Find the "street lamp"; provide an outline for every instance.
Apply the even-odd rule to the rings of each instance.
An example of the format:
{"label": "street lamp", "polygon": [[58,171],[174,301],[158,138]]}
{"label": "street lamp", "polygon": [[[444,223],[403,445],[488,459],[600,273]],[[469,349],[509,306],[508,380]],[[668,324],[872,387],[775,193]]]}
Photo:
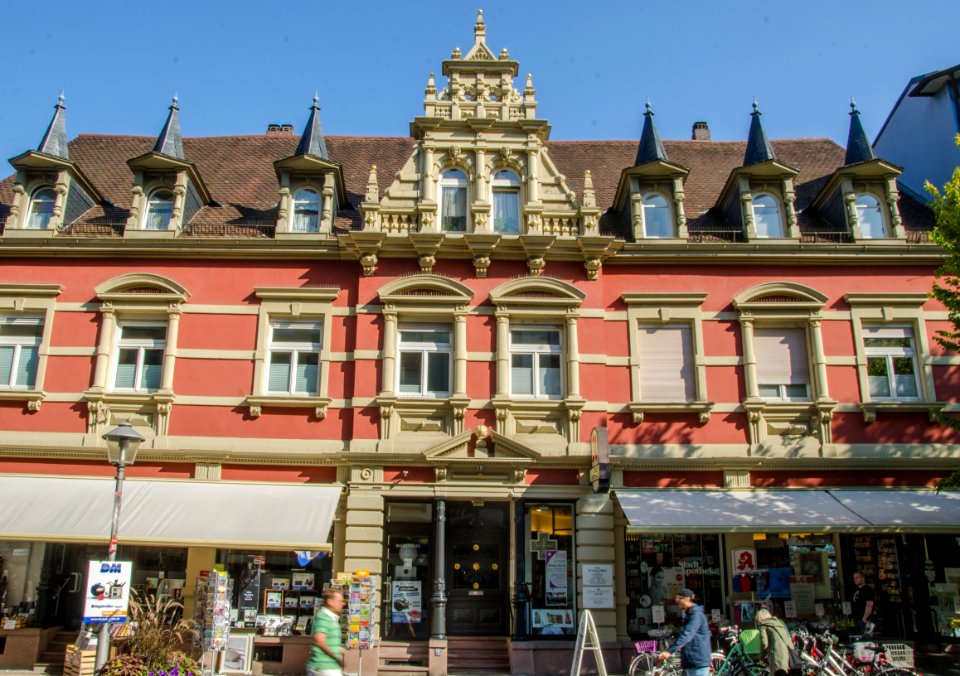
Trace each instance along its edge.
{"label": "street lamp", "polygon": [[[101,437],[107,442],[107,454],[109,463],[116,468],[115,488],[109,547],[107,561],[116,561],[117,537],[122,495],[122,488],[125,475],[125,466],[134,464],[139,446],[145,439],[128,423],[122,423]],[[105,622],[100,627],[96,651],[95,670],[99,672],[109,658],[109,646],[110,640],[109,623]]]}

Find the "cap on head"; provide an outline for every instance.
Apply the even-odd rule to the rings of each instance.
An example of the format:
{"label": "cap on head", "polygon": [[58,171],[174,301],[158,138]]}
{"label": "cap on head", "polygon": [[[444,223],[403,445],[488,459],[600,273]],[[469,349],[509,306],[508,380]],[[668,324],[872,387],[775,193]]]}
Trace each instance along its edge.
{"label": "cap on head", "polygon": [[679,597],[688,598],[692,600],[695,599],[695,593],[691,589],[687,588],[682,588],[676,593],[676,597],[681,598]]}

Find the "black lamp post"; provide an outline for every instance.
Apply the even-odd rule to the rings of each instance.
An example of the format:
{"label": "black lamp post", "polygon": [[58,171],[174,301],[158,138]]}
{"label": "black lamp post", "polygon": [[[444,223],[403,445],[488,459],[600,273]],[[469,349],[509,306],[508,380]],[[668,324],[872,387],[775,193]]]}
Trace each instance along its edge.
{"label": "black lamp post", "polygon": [[[139,446],[146,439],[127,423],[122,423],[101,437],[107,441],[107,454],[109,463],[116,468],[115,488],[110,538],[107,561],[116,561],[117,537],[121,504],[123,483],[125,476],[125,466],[134,464]],[[100,626],[96,652],[95,669],[98,673],[108,660],[110,643],[109,623],[105,622]]]}

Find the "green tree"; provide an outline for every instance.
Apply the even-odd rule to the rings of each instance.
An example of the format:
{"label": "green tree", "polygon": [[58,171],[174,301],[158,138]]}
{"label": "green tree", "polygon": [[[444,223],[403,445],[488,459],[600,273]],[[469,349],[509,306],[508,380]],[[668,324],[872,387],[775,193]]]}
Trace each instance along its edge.
{"label": "green tree", "polygon": [[[946,349],[955,352],[960,352],[960,166],[954,172],[951,179],[944,185],[942,193],[934,186],[927,181],[926,188],[933,198],[930,205],[935,215],[936,225],[931,235],[931,240],[943,248],[946,253],[945,261],[937,271],[937,275],[931,294],[946,307],[951,328],[938,331],[934,336],[936,341]],[[960,488],[960,468],[937,484],[938,491],[948,488]],[[940,422],[960,432],[960,419],[940,414],[938,418]],[[955,140],[960,147],[960,133]]]}

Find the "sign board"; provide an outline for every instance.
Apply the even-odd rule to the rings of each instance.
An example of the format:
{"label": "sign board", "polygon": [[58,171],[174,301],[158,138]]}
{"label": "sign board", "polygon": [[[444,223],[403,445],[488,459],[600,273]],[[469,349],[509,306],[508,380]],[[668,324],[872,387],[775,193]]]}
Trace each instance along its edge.
{"label": "sign board", "polygon": [[847,616],[852,615],[852,604],[848,601],[844,601],[842,604],[842,613]]}
{"label": "sign board", "polygon": [[394,580],[392,586],[391,622],[397,624],[419,624],[422,620],[422,601],[421,582],[417,580],[404,581]]}
{"label": "sign board", "polygon": [[604,426],[594,427],[591,434],[591,462],[590,479],[594,493],[605,493],[609,491],[611,473],[609,455],[608,429]]}
{"label": "sign board", "polygon": [[133,563],[126,561],[91,561],[89,565],[84,607],[84,622],[96,624],[126,622],[127,618]]}
{"label": "sign board", "polygon": [[613,586],[613,564],[583,564],[582,569],[583,586]]}
{"label": "sign board", "polygon": [[595,659],[598,676],[608,676],[604,661],[599,638],[593,618],[589,610],[585,609],[581,614],[574,654],[572,664],[569,672],[570,676],[580,676],[583,665],[584,651],[591,651]]}
{"label": "sign board", "polygon": [[654,605],[651,608],[652,623],[657,624],[663,624],[665,620],[665,609],[663,605]]}
{"label": "sign board", "polygon": [[784,603],[784,616],[787,618],[797,618],[797,610],[794,601],[790,600],[786,600]]}
{"label": "sign board", "polygon": [[711,609],[711,621],[715,623],[720,623],[722,620],[722,611],[719,609]]}
{"label": "sign board", "polygon": [[615,608],[614,594],[612,586],[585,586],[583,589],[583,607],[597,609],[611,609]]}

